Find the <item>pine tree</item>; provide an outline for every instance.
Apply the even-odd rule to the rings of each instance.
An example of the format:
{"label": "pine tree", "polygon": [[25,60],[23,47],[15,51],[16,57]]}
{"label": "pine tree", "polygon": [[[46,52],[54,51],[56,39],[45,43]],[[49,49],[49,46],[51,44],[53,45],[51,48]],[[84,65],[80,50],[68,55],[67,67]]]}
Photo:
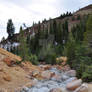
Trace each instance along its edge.
{"label": "pine tree", "polygon": [[14,35],[15,31],[15,29],[14,25],[12,21],[12,19],[9,19],[7,24],[7,28],[8,38],[10,38]]}
{"label": "pine tree", "polygon": [[53,25],[52,21],[51,23],[50,21],[50,32],[48,33],[53,34],[54,34]]}
{"label": "pine tree", "polygon": [[19,40],[20,45],[19,48],[19,54],[22,58],[24,60],[29,60],[28,47],[26,41],[25,35],[23,29],[22,31],[22,27],[20,27],[20,31]]}
{"label": "pine tree", "polygon": [[68,40],[64,48],[63,55],[68,57],[68,61],[70,61],[67,63],[71,64],[72,67],[72,61],[75,57],[75,48],[76,44],[71,32],[69,34]]}
{"label": "pine tree", "polygon": [[54,19],[53,24],[53,32],[55,36],[55,41],[57,41],[57,23]]}
{"label": "pine tree", "polygon": [[63,31],[62,35],[63,33],[63,39],[64,43],[66,43],[68,39],[68,33],[69,35],[68,28],[68,21],[66,20],[62,25]]}
{"label": "pine tree", "polygon": [[63,32],[62,28],[62,24],[60,22],[57,27],[58,31],[57,29],[57,33],[58,35],[57,36],[58,40],[56,41],[60,44],[63,44],[63,37],[62,30]]}
{"label": "pine tree", "polygon": [[88,46],[92,47],[92,15],[90,15],[87,22],[86,27],[86,32],[84,34],[84,44],[86,44]]}

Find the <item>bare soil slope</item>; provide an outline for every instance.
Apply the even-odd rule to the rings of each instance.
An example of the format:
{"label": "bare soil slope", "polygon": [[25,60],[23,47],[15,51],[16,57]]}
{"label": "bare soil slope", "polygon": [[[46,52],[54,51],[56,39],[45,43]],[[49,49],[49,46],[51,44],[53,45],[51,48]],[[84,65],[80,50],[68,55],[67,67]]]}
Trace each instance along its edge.
{"label": "bare soil slope", "polygon": [[6,64],[3,60],[8,57],[9,58],[16,59],[14,60],[21,61],[21,58],[20,57],[13,54],[5,50],[0,48],[0,90],[3,89],[5,89],[9,92],[14,92],[14,90],[20,87],[21,87],[27,83],[31,81],[27,76],[28,76],[29,71],[33,70],[38,69],[37,67],[32,65],[31,63],[27,62],[20,64],[22,65],[17,65],[11,66],[11,67]]}
{"label": "bare soil slope", "polygon": [[9,57],[18,61],[21,61],[21,57],[15,55],[1,48],[0,49],[0,54],[4,55],[5,56]]}

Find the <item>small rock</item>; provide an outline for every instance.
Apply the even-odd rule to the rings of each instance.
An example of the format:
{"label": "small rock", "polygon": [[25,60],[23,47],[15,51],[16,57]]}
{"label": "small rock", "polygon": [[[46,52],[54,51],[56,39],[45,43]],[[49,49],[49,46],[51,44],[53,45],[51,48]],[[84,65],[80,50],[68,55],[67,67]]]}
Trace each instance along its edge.
{"label": "small rock", "polygon": [[0,68],[0,72],[4,71],[4,69],[2,68]]}
{"label": "small rock", "polygon": [[15,68],[16,71],[19,71],[19,68]]}
{"label": "small rock", "polygon": [[62,75],[62,80],[66,80],[70,78],[66,75]]}
{"label": "small rock", "polygon": [[6,73],[3,77],[4,80],[7,81],[11,81],[11,76],[7,74]]}
{"label": "small rock", "polygon": [[35,79],[30,82],[32,82],[32,86],[36,85],[38,82],[38,81],[39,80]]}
{"label": "small rock", "polygon": [[82,80],[80,79],[78,80],[76,80],[71,82],[67,84],[66,88],[71,91],[73,91],[77,88],[81,86],[82,82]]}
{"label": "small rock", "polygon": [[31,85],[35,85],[30,82],[28,83],[24,86],[29,88],[33,86]]}
{"label": "small rock", "polygon": [[56,75],[56,73],[52,78],[52,80],[60,81],[61,80],[61,76],[60,75]]}
{"label": "small rock", "polygon": [[68,71],[71,70],[70,66],[69,65],[65,65],[63,69],[64,71]]}
{"label": "small rock", "polygon": [[43,65],[40,67],[44,70],[48,70],[52,67],[49,65]]}
{"label": "small rock", "polygon": [[23,88],[21,87],[17,87],[19,88],[15,88],[14,92],[21,92]]}
{"label": "small rock", "polygon": [[32,76],[33,75],[33,71],[29,71],[29,76]]}
{"label": "small rock", "polygon": [[62,71],[63,67],[62,69],[62,66],[56,65],[56,67],[57,69]]}
{"label": "small rock", "polygon": [[50,92],[61,92],[63,91],[59,88],[54,88],[49,91]]}
{"label": "small rock", "polygon": [[24,86],[23,88],[27,87],[28,88],[29,88],[36,85],[38,82],[38,81],[39,80],[35,79],[25,85]]}
{"label": "small rock", "polygon": [[13,66],[11,65],[15,64],[15,61],[9,58],[6,58],[3,60],[8,66]]}
{"label": "small rock", "polygon": [[22,92],[25,91],[23,92],[28,92],[29,90],[29,88],[25,87],[23,87]]}
{"label": "small rock", "polygon": [[33,77],[35,77],[39,75],[39,71],[33,71],[32,74]]}
{"label": "small rock", "polygon": [[28,75],[24,76],[29,79],[30,79],[32,78]]}
{"label": "small rock", "polygon": [[66,74],[67,76],[74,77],[76,76],[76,71],[74,70],[69,70],[71,71],[67,71]]}
{"label": "small rock", "polygon": [[51,77],[55,76],[55,72],[51,72]]}
{"label": "small rock", "polygon": [[77,92],[88,92],[88,89],[86,87],[84,87],[82,88]]}
{"label": "small rock", "polygon": [[50,79],[51,77],[51,72],[47,71],[43,71],[41,74],[42,78],[46,79]]}

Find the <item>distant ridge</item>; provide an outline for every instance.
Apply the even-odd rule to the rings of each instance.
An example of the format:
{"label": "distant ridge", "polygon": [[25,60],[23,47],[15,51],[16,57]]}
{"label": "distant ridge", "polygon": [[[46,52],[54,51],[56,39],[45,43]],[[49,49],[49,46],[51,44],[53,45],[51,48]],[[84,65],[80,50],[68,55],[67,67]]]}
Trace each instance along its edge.
{"label": "distant ridge", "polygon": [[80,9],[79,11],[84,10],[92,9],[92,4],[89,5],[85,7]]}

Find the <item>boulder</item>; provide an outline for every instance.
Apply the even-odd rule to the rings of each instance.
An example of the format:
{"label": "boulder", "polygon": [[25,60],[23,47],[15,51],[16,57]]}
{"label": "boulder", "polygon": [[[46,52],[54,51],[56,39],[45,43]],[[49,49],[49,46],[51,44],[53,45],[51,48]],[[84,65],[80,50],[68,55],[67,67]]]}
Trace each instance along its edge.
{"label": "boulder", "polygon": [[6,74],[3,76],[3,79],[6,81],[11,81],[11,79],[12,79],[10,75]]}
{"label": "boulder", "polygon": [[78,77],[72,77],[68,79],[64,82],[67,83],[72,82],[79,79],[76,78]]}
{"label": "boulder", "polygon": [[41,74],[42,78],[46,79],[50,79],[52,75],[52,73],[48,71],[43,71]]}
{"label": "boulder", "polygon": [[61,80],[61,76],[56,74],[52,77],[52,80],[60,81]]}
{"label": "boulder", "polygon": [[83,84],[78,88],[73,92],[88,92],[88,85],[85,83]]}
{"label": "boulder", "polygon": [[48,70],[52,67],[49,65],[41,65],[41,69],[46,70]]}
{"label": "boulder", "polygon": [[24,89],[25,87],[29,88],[36,85],[38,83],[37,79],[35,79],[33,80],[25,85],[24,84]]}
{"label": "boulder", "polygon": [[74,77],[76,76],[76,71],[74,70],[70,70],[65,73],[67,76]]}
{"label": "boulder", "polygon": [[50,92],[61,92],[63,91],[59,88],[54,88],[49,91]]}
{"label": "boulder", "polygon": [[80,79],[78,80],[76,80],[71,82],[66,85],[66,88],[71,91],[73,91],[79,87],[81,86],[82,82],[82,80]]}

